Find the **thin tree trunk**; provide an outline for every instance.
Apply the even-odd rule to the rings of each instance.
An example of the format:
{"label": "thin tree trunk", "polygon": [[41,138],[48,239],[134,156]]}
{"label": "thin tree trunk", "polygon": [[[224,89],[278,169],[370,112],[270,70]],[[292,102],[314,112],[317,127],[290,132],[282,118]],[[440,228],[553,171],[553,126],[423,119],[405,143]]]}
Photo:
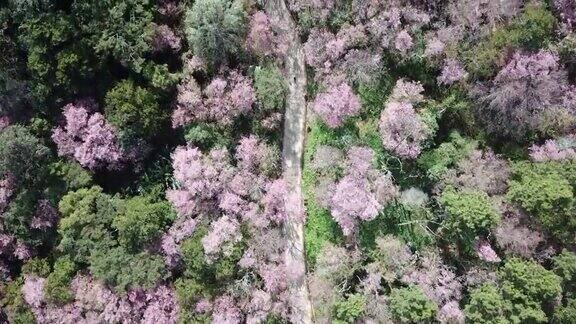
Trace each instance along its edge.
{"label": "thin tree trunk", "polygon": [[283,46],[287,49],[284,56],[284,64],[289,92],[286,99],[286,107],[283,140],[282,160],[284,176],[288,184],[291,199],[286,199],[291,206],[287,206],[288,218],[284,226],[284,233],[287,243],[285,258],[286,265],[290,268],[289,285],[291,321],[295,323],[312,323],[312,307],[309,297],[306,276],[306,266],[304,246],[304,207],[301,184],[302,180],[301,176],[303,152],[305,136],[306,110],[305,94],[306,90],[306,74],[303,50],[300,41],[296,26],[286,5],[284,0],[268,0],[265,7],[267,13],[274,31],[278,34]]}

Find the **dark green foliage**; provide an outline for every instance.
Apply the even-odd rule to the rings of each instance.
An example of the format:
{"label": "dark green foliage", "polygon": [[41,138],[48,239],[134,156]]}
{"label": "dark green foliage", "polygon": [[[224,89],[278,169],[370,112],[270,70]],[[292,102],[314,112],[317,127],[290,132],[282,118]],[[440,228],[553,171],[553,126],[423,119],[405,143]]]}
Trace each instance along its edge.
{"label": "dark green foliage", "polygon": [[437,305],[426,297],[420,288],[416,286],[409,286],[411,287],[394,289],[390,292],[390,310],[394,318],[403,323],[421,323],[431,321],[435,316],[438,309]]}
{"label": "dark green foliage", "polygon": [[457,132],[452,132],[449,137],[449,141],[441,144],[433,150],[426,152],[418,159],[418,163],[426,172],[430,179],[437,180],[451,168],[456,166],[459,161],[467,157],[477,146],[477,142],[463,137]]}
{"label": "dark green foliage", "polygon": [[565,249],[561,253],[553,258],[554,264],[553,270],[556,274],[562,278],[564,290],[566,292],[569,294],[574,294],[576,291],[576,254]]}
{"label": "dark green foliage", "polygon": [[11,125],[0,131],[0,176],[4,179],[12,179],[15,190],[12,194],[9,204],[3,215],[4,226],[5,230],[34,245],[38,244],[43,240],[46,233],[35,233],[29,226],[29,222],[33,217],[37,207],[37,202],[43,196],[43,192],[47,185],[49,172],[48,168],[51,158],[50,150],[45,146],[24,127],[19,125]]}
{"label": "dark green foliage", "polygon": [[79,90],[82,86],[86,86],[86,81],[93,76],[95,71],[100,69],[100,63],[94,56],[88,39],[81,37],[80,32],[73,17],[62,12],[41,12],[23,21],[19,28],[18,41],[27,51],[27,66],[34,80],[33,92],[41,99],[46,99],[52,95],[63,96],[68,98]]}
{"label": "dark green foliage", "polygon": [[186,12],[184,24],[184,29],[189,44],[193,53],[204,59],[208,65],[211,71],[215,71],[222,65],[227,63],[241,54],[243,39],[246,33],[246,14],[241,1],[235,0],[200,0],[194,2],[191,8]]}
{"label": "dark green foliage", "polygon": [[61,191],[66,192],[72,190],[76,190],[81,188],[90,186],[93,182],[91,174],[80,166],[78,163],[65,161],[59,161],[50,165],[50,171],[53,177],[63,180]]}
{"label": "dark green foliage", "polygon": [[143,76],[149,81],[152,86],[158,89],[164,90],[168,90],[172,87],[176,85],[180,78],[180,73],[171,73],[167,65],[165,64],[156,64],[152,62],[147,62],[144,67],[142,71]]}
{"label": "dark green foliage", "polygon": [[158,255],[153,255],[147,252],[143,252],[136,254],[131,254],[122,247],[118,247],[107,250],[94,250],[89,259],[90,263],[90,270],[94,277],[116,288],[117,291],[122,293],[130,289],[134,289],[138,288],[149,289],[153,288],[159,282],[167,277],[168,273],[165,267],[163,259]]}
{"label": "dark green foliage", "polygon": [[103,193],[100,187],[95,186],[88,189],[81,189],[69,193],[63,197],[59,204],[59,209],[62,216],[59,226],[58,231],[61,236],[61,240],[58,249],[63,252],[70,255],[74,261],[82,263],[87,262],[91,253],[95,251],[109,251],[110,248],[116,245],[111,224],[117,213],[119,206],[119,200],[115,198]]}
{"label": "dark green foliage", "polygon": [[78,21],[79,27],[82,32],[88,34],[91,46],[98,54],[104,57],[109,55],[124,65],[140,72],[144,60],[144,56],[150,49],[150,42],[152,35],[152,22],[153,14],[150,0],[87,0],[85,1],[75,1],[72,6],[73,13]]}
{"label": "dark green foliage", "polygon": [[447,217],[442,224],[444,230],[447,236],[459,238],[469,243],[479,234],[485,233],[496,226],[499,222],[501,217],[486,193],[479,191],[464,191],[460,192],[456,191],[452,188],[447,188],[438,199],[446,211]]}
{"label": "dark green foliage", "polygon": [[149,244],[162,233],[175,217],[175,215],[172,211],[170,205],[166,202],[154,202],[151,197],[143,196],[136,196],[125,201],[113,221],[112,225],[118,232],[118,240],[120,244],[130,251],[134,251]]}
{"label": "dark green foliage", "polygon": [[34,258],[26,262],[22,267],[22,273],[28,275],[32,274],[41,277],[47,277],[50,273],[51,269],[49,264],[46,259],[38,258]]}
{"label": "dark green foliage", "polygon": [[219,126],[219,125],[211,123],[200,123],[189,126],[186,131],[185,136],[186,142],[198,146],[202,148],[221,147],[226,147],[231,144],[230,131]]}
{"label": "dark green foliage", "polygon": [[76,272],[76,265],[67,255],[56,260],[53,271],[49,274],[45,283],[44,290],[47,300],[54,303],[60,304],[64,304],[73,300],[74,296],[70,288],[70,284]]}
{"label": "dark green foliage", "polygon": [[561,279],[555,274],[533,261],[526,261],[514,258],[508,260],[504,266],[499,272],[499,278],[501,282],[502,292],[503,297],[511,303],[511,312],[510,316],[512,320],[518,318],[521,322],[538,321],[542,322],[546,321],[546,315],[544,310],[561,294]]}
{"label": "dark green foliage", "polygon": [[257,98],[261,104],[264,110],[278,110],[282,109],[284,105],[284,101],[287,91],[287,86],[281,71],[276,65],[269,64],[262,67],[258,66],[254,72],[254,86]]}
{"label": "dark green foliage", "polygon": [[208,233],[208,228],[204,225],[200,225],[195,230],[194,234],[190,237],[182,242],[181,249],[184,266],[184,277],[196,280],[197,283],[208,287],[213,286],[235,277],[239,269],[238,262],[242,257],[245,247],[243,242],[236,243],[229,255],[223,256],[211,262],[207,262],[202,242],[202,238]]}
{"label": "dark green foliage", "polygon": [[566,306],[560,306],[555,310],[552,322],[555,323],[576,323],[576,299],[572,298],[567,301]]}
{"label": "dark green foliage", "polygon": [[148,90],[137,85],[131,80],[125,80],[120,82],[106,94],[105,103],[105,114],[108,121],[119,129],[123,139],[128,141],[140,138],[147,138],[152,136],[158,132],[167,117],[165,112],[160,109],[157,96]]}
{"label": "dark green foliage", "polygon": [[38,189],[33,187],[45,180],[47,169],[46,168],[51,156],[49,149],[45,146],[24,127],[19,125],[11,125],[0,132],[0,176],[5,176],[9,173],[15,177],[17,184],[27,186],[29,190]]}
{"label": "dark green foliage", "polygon": [[31,311],[23,296],[21,289],[24,282],[24,277],[20,277],[8,283],[4,286],[0,284],[0,305],[2,310],[5,310],[8,317],[8,322],[16,324],[28,324],[36,322],[34,315]]}
{"label": "dark green foliage", "polygon": [[346,297],[345,299],[338,302],[334,305],[334,316],[337,320],[336,323],[352,323],[356,320],[360,318],[364,312],[366,307],[366,300],[364,296],[360,294],[353,294]]}
{"label": "dark green foliage", "polygon": [[487,323],[509,323],[505,317],[505,313],[509,305],[506,303],[496,287],[491,284],[486,284],[473,290],[470,294],[470,300],[465,307],[464,311],[467,320],[473,323]]}
{"label": "dark green foliage", "polygon": [[513,176],[509,183],[510,188],[507,194],[508,199],[518,204],[532,215],[536,216],[543,226],[559,238],[573,240],[576,229],[576,220],[573,216],[574,200],[573,190],[574,186],[574,163],[570,162],[559,163],[555,162],[536,163],[521,162],[513,165]]}
{"label": "dark green foliage", "polygon": [[432,215],[430,211],[424,208],[414,208],[395,202],[385,207],[383,211],[373,220],[361,223],[359,233],[360,246],[366,249],[370,250],[374,248],[377,237],[388,234],[393,234],[405,241],[412,247],[419,249],[434,243],[434,238],[428,227]]}

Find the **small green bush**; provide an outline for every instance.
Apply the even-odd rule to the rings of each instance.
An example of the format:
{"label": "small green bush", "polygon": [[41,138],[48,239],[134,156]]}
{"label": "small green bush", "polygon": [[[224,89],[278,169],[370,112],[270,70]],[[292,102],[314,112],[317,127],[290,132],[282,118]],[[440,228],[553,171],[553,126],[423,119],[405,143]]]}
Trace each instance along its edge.
{"label": "small green bush", "polygon": [[421,289],[416,286],[411,286],[406,288],[392,289],[390,296],[390,310],[394,318],[403,323],[421,323],[433,320],[437,312],[438,306],[426,297]]}

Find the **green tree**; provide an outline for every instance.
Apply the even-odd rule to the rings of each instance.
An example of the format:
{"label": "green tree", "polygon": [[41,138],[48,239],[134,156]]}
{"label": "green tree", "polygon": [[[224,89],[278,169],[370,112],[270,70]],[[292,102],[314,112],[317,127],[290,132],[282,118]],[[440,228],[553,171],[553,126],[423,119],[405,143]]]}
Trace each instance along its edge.
{"label": "green tree", "polygon": [[459,192],[450,187],[441,194],[439,200],[447,213],[447,217],[443,223],[444,229],[448,235],[463,239],[467,242],[471,242],[477,235],[488,231],[496,226],[499,222],[501,216],[494,206],[487,194],[481,191],[463,191]]}
{"label": "green tree", "polygon": [[29,243],[36,245],[46,238],[47,232],[38,231],[30,228],[29,224],[36,211],[38,200],[42,198],[44,190],[49,183],[48,179],[49,173],[48,166],[52,158],[49,149],[45,146],[24,127],[19,125],[11,125],[0,131],[0,178],[5,179],[10,179],[14,188],[8,207],[4,210],[3,217],[4,228],[7,232],[15,235]]}
{"label": "green tree", "polygon": [[105,111],[106,119],[120,130],[121,135],[124,140],[132,140],[140,138],[147,138],[154,135],[159,129],[165,121],[167,116],[166,112],[161,110],[159,105],[157,96],[153,93],[146,89],[134,84],[133,80],[123,80],[115,85],[106,95],[105,102]]}
{"label": "green tree", "polygon": [[278,67],[272,64],[269,64],[262,67],[258,66],[254,72],[254,84],[256,95],[264,110],[279,110],[283,108],[284,104],[284,98],[286,97],[287,87],[284,76]]}
{"label": "green tree", "polygon": [[54,303],[63,304],[72,301],[74,296],[70,288],[70,284],[76,272],[76,265],[67,255],[56,260],[53,271],[49,274],[45,283],[44,290],[47,300]]}
{"label": "green tree", "polygon": [[185,14],[184,29],[187,39],[193,53],[204,59],[207,63],[213,72],[220,66],[229,62],[231,58],[237,57],[241,54],[242,46],[246,30],[246,14],[242,2],[238,0],[199,0],[194,2],[192,6]]}
{"label": "green tree", "polygon": [[334,316],[337,320],[336,323],[352,323],[361,317],[365,311],[366,305],[366,301],[365,297],[360,294],[351,294],[344,299],[339,301],[335,303],[334,308]]}
{"label": "green tree", "polygon": [[173,219],[175,215],[172,211],[170,205],[166,202],[154,202],[152,198],[147,196],[136,196],[125,201],[113,221],[112,225],[118,232],[118,239],[121,245],[130,251],[134,251],[139,249],[150,243],[162,233]]}
{"label": "green tree", "polygon": [[496,287],[491,284],[486,284],[475,289],[470,294],[470,299],[464,310],[466,318],[469,322],[481,324],[487,323],[502,324],[509,323],[505,316],[505,314],[509,305],[504,299]]}
{"label": "green tree", "polygon": [[510,201],[517,203],[532,215],[536,216],[545,228],[561,239],[574,240],[574,234],[576,230],[576,220],[573,216],[574,198],[573,190],[574,182],[574,166],[573,162],[559,163],[555,162],[537,163],[520,162],[513,166],[513,176],[509,182],[509,189],[507,196]]}
{"label": "green tree", "polygon": [[432,321],[436,314],[438,309],[437,305],[426,297],[421,289],[417,285],[404,288],[392,289],[390,296],[390,310],[394,318],[403,323],[420,323]]}
{"label": "green tree", "polygon": [[116,288],[117,291],[123,293],[130,289],[142,288],[143,289],[151,289],[160,281],[168,277],[168,273],[165,267],[163,259],[158,255],[154,255],[147,252],[143,252],[136,254],[131,254],[122,247],[116,247],[108,250],[94,250],[89,258],[90,266],[89,268],[94,277]]}
{"label": "green tree", "polygon": [[516,258],[510,258],[500,270],[498,274],[501,284],[503,297],[511,303],[511,309],[510,319],[514,322],[547,322],[547,317],[545,311],[562,292],[561,285],[561,278],[549,270],[547,270],[539,264],[531,260],[523,260]]}
{"label": "green tree", "polygon": [[106,251],[117,244],[113,235],[112,221],[117,214],[120,202],[118,199],[103,193],[101,187],[95,186],[90,188],[85,188],[69,193],[63,197],[59,204],[59,209],[62,216],[59,226],[58,231],[61,237],[58,249],[63,252],[70,255],[75,262],[86,263],[92,251]]}
{"label": "green tree", "polygon": [[106,58],[110,55],[116,60],[138,72],[142,69],[146,54],[151,48],[151,40],[153,33],[152,23],[153,15],[153,6],[149,0],[85,0],[81,1],[74,1],[71,7],[72,13],[75,17],[81,31],[86,34],[92,47],[100,57]]}

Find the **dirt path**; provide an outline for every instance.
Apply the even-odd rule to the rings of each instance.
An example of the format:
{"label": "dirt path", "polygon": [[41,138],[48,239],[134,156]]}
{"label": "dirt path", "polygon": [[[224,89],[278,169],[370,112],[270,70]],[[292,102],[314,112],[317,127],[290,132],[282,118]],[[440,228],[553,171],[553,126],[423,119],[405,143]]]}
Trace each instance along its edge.
{"label": "dirt path", "polygon": [[296,27],[284,0],[268,0],[265,7],[267,13],[274,30],[279,35],[287,49],[284,59],[284,64],[286,72],[289,91],[286,100],[285,122],[284,127],[282,160],[284,175],[289,185],[289,192],[294,195],[294,199],[289,199],[290,208],[288,208],[289,218],[284,227],[288,246],[285,256],[286,264],[294,271],[289,286],[289,290],[291,297],[291,323],[312,323],[312,307],[309,297],[306,276],[306,267],[304,245],[304,220],[299,214],[303,213],[304,207],[301,184],[302,180],[301,174],[304,143],[305,138],[306,106],[305,98],[306,88],[306,76],[304,54]]}

